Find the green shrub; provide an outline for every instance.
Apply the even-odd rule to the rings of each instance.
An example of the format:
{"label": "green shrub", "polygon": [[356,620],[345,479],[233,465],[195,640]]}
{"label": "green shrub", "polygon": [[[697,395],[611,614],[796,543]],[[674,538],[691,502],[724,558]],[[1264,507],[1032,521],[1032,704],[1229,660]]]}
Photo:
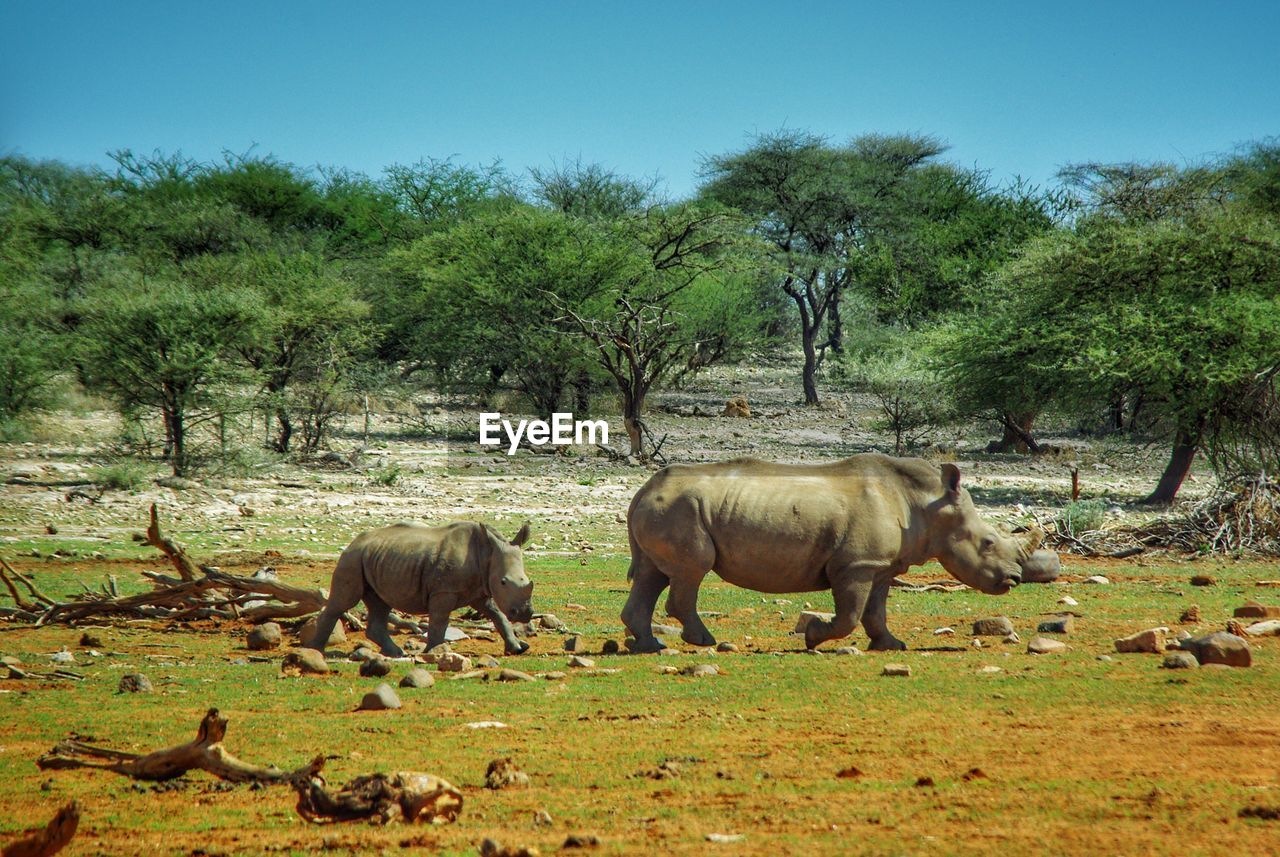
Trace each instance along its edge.
{"label": "green shrub", "polygon": [[144,463],[131,459],[117,459],[94,468],[92,475],[94,484],[109,490],[130,491],[140,489],[151,480],[151,471]]}
{"label": "green shrub", "polygon": [[1073,537],[1081,533],[1101,529],[1104,521],[1107,505],[1106,501],[1098,499],[1075,501],[1068,504],[1062,511],[1056,521],[1059,531]]}
{"label": "green shrub", "polygon": [[369,480],[378,486],[389,487],[395,484],[403,473],[402,469],[398,464],[392,463],[388,463],[387,465],[369,472]]}

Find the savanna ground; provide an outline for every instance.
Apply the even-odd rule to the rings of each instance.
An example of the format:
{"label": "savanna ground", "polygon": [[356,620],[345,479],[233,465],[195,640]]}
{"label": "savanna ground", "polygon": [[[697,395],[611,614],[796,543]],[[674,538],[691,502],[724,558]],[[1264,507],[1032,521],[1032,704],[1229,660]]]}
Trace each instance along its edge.
{"label": "savanna ground", "polygon": [[[562,634],[542,631],[524,656],[503,657],[498,642],[463,640],[454,649],[531,673],[565,669],[567,680],[518,683],[441,679],[431,688],[403,691],[400,711],[353,712],[359,697],[378,683],[333,653],[331,677],[279,679],[279,658],[250,662],[240,625],[99,622],[100,658],[77,645],[86,628],[0,626],[0,651],[40,672],[50,653],[68,647],[85,682],[3,680],[0,685],[0,840],[45,821],[70,797],[82,804],[81,828],[67,854],[472,853],[484,837],[554,853],[570,833],[598,835],[600,854],[1003,853],[1267,853],[1280,836],[1280,823],[1238,818],[1242,807],[1280,805],[1280,639],[1255,640],[1253,668],[1166,672],[1157,655],[1114,655],[1112,639],[1154,625],[1177,627],[1181,612],[1196,603],[1203,621],[1187,630],[1218,630],[1244,600],[1279,601],[1276,563],[1208,557],[1146,556],[1118,562],[1065,558],[1064,583],[1020,587],[999,600],[973,592],[894,592],[889,623],[909,652],[810,656],[789,632],[804,605],[829,610],[829,593],[764,596],[707,579],[700,604],[713,633],[740,651],[709,654],[666,636],[678,656],[601,656],[604,641],[623,639],[617,614],[626,596],[625,504],[649,472],[593,456],[497,455],[455,438],[474,430],[474,417],[453,412],[380,414],[360,468],[272,466],[251,477],[208,477],[197,487],[110,491],[96,504],[64,497],[116,430],[104,414],[82,409],[50,421],[39,441],[3,447],[9,470],[41,466],[43,476],[0,488],[0,553],[56,598],[115,576],[124,592],[146,588],[139,570],[166,570],[164,559],[131,539],[156,501],[167,531],[200,560],[246,574],[270,563],[287,583],[327,585],[333,558],[356,532],[397,519],[483,518],[509,534],[528,518],[536,530],[525,562],[536,582],[535,609],[555,613],[586,640],[587,654],[613,674],[566,670]],[[288,788],[225,787],[201,773],[163,792],[101,771],[40,772],[34,760],[72,732],[117,749],[141,752],[190,740],[205,709],[216,706],[230,719],[227,748],[248,761],[293,768],[324,752],[331,785],[374,771],[420,770],[446,777],[466,794],[460,821],[444,826],[309,825],[298,817]],[[661,398],[650,422],[677,461],[750,454],[785,460],[828,459],[885,445],[863,400],[836,396],[821,410],[792,407],[794,378],[765,363]],[[978,430],[958,440],[957,460],[980,508],[995,521],[1047,518],[1070,497],[1063,461],[977,454],[988,435]],[[1158,475],[1161,451],[1074,440],[1085,497],[1105,496],[1123,518]],[[1064,655],[1025,654],[1037,623],[1066,608],[1078,615]],[[970,646],[969,623],[987,614],[1010,616],[1025,643]],[[533,780],[529,789],[492,791],[483,788],[486,764],[510,756]],[[751,420],[690,415],[718,413],[728,390],[747,394],[760,416]],[[116,694],[119,677],[142,671],[156,684],[153,694]],[[658,667],[712,662],[723,674],[696,678],[661,674]],[[911,665],[907,679],[879,675],[889,661]],[[908,575],[916,583],[946,576],[932,565]],[[678,775],[655,780],[653,772],[665,761],[677,762]],[[361,427],[355,418],[339,445],[353,446]],[[709,843],[707,833],[742,834],[737,842]],[[1217,586],[1191,587],[1192,574],[1211,574]],[[1189,492],[1208,491],[1211,477],[1199,472]],[[465,724],[492,720],[508,728],[472,730]],[[536,810],[548,811],[554,824],[535,827]],[[1081,583],[1101,572],[1112,585]]]}

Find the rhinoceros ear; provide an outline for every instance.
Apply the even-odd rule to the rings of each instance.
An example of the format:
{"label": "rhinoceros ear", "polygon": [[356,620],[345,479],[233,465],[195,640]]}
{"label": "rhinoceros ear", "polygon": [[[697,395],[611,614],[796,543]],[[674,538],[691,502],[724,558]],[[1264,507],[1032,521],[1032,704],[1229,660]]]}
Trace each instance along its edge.
{"label": "rhinoceros ear", "polygon": [[528,541],[531,533],[530,524],[526,522],[511,541],[510,543],[514,546],[521,546]]}
{"label": "rhinoceros ear", "polygon": [[1043,543],[1045,536],[1044,531],[1038,526],[1033,526],[1028,531],[1025,548],[1028,555],[1039,549]]}
{"label": "rhinoceros ear", "polygon": [[945,463],[940,466],[943,485],[951,496],[958,496],[960,486],[961,476],[959,468],[955,465],[950,463]]}

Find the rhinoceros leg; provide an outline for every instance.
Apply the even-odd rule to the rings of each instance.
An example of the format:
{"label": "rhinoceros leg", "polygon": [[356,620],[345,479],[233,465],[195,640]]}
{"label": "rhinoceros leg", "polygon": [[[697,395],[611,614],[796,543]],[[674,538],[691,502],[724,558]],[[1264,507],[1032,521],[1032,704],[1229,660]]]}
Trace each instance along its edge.
{"label": "rhinoceros leg", "polygon": [[874,571],[856,567],[831,575],[835,605],[834,621],[812,620],[805,630],[806,648],[813,649],[823,642],[848,636],[861,621],[870,598],[875,576]]}
{"label": "rhinoceros leg", "polygon": [[498,633],[504,642],[505,654],[512,655],[522,654],[529,649],[529,644],[518,639],[509,621],[491,597],[477,605],[476,609],[493,623]]}
{"label": "rhinoceros leg", "polygon": [[652,615],[659,597],[671,580],[659,570],[652,560],[642,553],[633,552],[631,571],[632,584],[630,594],[621,614],[622,621],[635,640],[630,650],[639,653],[660,651],[664,646],[652,633]]}
{"label": "rhinoceros leg", "polygon": [[717,642],[697,614],[697,601],[700,585],[706,573],[692,573],[687,570],[671,575],[671,590],[667,600],[666,610],[668,615],[679,620],[683,627],[681,636],[684,641],[692,645],[703,646],[714,646]]}
{"label": "rhinoceros leg", "polygon": [[894,636],[887,628],[887,601],[893,577],[889,575],[878,578],[872,587],[862,618],[863,625],[870,639],[869,650],[878,651],[906,650],[906,644]]}
{"label": "rhinoceros leg", "polygon": [[446,642],[445,636],[449,623],[451,612],[458,606],[459,600],[456,595],[449,593],[432,593],[428,601],[428,636],[427,645],[429,650]]}
{"label": "rhinoceros leg", "polygon": [[390,607],[371,587],[367,587],[363,599],[368,609],[368,622],[365,634],[367,638],[379,646],[382,654],[392,657],[403,657],[405,653],[395,642],[389,633],[388,622],[390,611]]}

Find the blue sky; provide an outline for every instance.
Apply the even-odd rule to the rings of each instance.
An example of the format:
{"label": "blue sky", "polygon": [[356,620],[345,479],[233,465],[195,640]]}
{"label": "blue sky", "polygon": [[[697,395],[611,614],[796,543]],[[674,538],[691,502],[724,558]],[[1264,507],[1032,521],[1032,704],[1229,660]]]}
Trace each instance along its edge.
{"label": "blue sky", "polygon": [[330,3],[326,2],[0,2],[0,152],[102,164],[109,149],[180,151],[203,160],[253,146],[299,165],[342,165],[377,175],[386,164],[453,155],[466,164],[500,160],[513,170],[578,156],[633,175],[659,175],[674,196],[693,190],[701,157],[743,148],[753,133],[785,128],[806,129],[840,140],[865,132],[924,132],[950,142],[949,160],[990,169],[998,180],[1020,175],[1043,185],[1066,162],[1164,159],[1189,162],[1280,131],[1280,2],[941,3],[695,2]]}

